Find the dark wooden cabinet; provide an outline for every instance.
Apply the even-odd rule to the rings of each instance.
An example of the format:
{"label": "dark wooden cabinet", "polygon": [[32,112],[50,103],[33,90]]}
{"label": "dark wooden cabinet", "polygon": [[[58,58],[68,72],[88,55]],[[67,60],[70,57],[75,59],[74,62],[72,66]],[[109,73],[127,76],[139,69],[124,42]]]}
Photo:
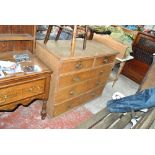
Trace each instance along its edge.
{"label": "dark wooden cabinet", "polygon": [[139,32],[136,37],[133,43],[133,53],[130,54],[135,57],[134,58],[134,59],[130,61],[126,62],[126,63],[123,69],[122,74],[123,74],[134,81],[140,84],[144,78],[149,68],[152,63],[153,57],[153,53],[155,53],[155,38],[154,36]]}

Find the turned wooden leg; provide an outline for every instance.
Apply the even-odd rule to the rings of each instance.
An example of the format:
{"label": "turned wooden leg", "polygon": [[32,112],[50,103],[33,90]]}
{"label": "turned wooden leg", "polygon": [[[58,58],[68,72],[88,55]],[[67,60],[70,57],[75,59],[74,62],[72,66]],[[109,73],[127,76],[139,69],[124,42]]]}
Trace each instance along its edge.
{"label": "turned wooden leg", "polygon": [[47,114],[46,107],[47,103],[48,102],[44,100],[43,102],[41,114],[41,119],[44,120],[46,118]]}
{"label": "turned wooden leg", "polygon": [[44,44],[46,44],[48,42],[50,34],[52,30],[53,26],[51,25],[49,25],[46,35],[44,40]]}

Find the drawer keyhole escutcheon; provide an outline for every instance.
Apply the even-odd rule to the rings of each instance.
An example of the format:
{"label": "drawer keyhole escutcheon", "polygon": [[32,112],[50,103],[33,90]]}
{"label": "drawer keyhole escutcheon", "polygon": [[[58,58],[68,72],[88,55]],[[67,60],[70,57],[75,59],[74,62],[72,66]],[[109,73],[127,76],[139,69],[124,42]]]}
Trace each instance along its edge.
{"label": "drawer keyhole escutcheon", "polygon": [[32,92],[33,90],[33,88],[29,88],[29,92]]}
{"label": "drawer keyhole escutcheon", "polygon": [[69,105],[68,104],[67,109],[69,109],[73,106]]}
{"label": "drawer keyhole escutcheon", "polygon": [[78,62],[75,66],[76,69],[81,69],[83,67],[81,62]]}
{"label": "drawer keyhole escutcheon", "polygon": [[7,101],[5,100],[9,97],[6,95],[5,95],[1,97],[3,100],[4,101],[0,102],[0,104],[3,104]]}
{"label": "drawer keyhole escutcheon", "polygon": [[90,95],[93,97],[97,94],[94,92]]}
{"label": "drawer keyhole escutcheon", "polygon": [[108,61],[108,58],[105,58],[103,61],[104,64],[108,63],[109,59]]}
{"label": "drawer keyhole escutcheon", "polygon": [[74,96],[75,95],[75,91],[70,91],[70,95]]}
{"label": "drawer keyhole escutcheon", "polygon": [[74,82],[78,82],[81,81],[80,77],[76,76],[78,77],[74,77],[73,80]]}
{"label": "drawer keyhole escutcheon", "polygon": [[103,75],[103,71],[100,71],[99,75]]}
{"label": "drawer keyhole escutcheon", "polygon": [[100,81],[97,81],[96,84],[96,86],[99,86],[100,85]]}

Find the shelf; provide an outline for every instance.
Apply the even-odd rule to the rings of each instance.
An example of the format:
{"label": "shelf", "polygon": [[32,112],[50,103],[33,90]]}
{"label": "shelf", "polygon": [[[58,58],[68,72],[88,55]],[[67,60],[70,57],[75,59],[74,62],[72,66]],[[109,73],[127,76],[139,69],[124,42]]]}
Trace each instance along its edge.
{"label": "shelf", "polygon": [[0,34],[0,41],[6,41],[19,40],[34,40],[33,36],[32,36],[28,34]]}

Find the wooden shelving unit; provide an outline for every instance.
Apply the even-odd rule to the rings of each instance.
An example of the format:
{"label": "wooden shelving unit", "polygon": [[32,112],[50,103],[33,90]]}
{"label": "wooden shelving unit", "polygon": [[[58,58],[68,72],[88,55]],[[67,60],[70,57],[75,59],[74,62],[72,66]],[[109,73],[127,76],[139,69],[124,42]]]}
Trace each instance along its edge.
{"label": "wooden shelving unit", "polygon": [[[18,62],[21,66],[22,72],[17,72],[14,69],[14,73],[8,74],[3,69],[2,72],[5,75],[0,77],[0,110],[3,111],[12,111],[20,105],[20,104],[25,106],[31,103],[36,99],[43,100],[43,104],[41,114],[41,118],[45,120],[46,114],[46,103],[48,99],[49,91],[49,85],[51,76],[51,72],[48,67],[41,62],[33,53],[35,45],[35,40],[36,26],[32,25],[0,25],[0,60],[7,62],[8,60],[12,62],[16,62],[15,58],[14,57],[14,51],[16,55],[17,54],[20,54],[26,50],[31,60],[28,64],[28,62]],[[41,69],[37,71],[35,71],[34,67],[37,66]],[[28,68],[32,68],[31,72],[29,72],[30,70],[26,68]]]}
{"label": "wooden shelving unit", "polygon": [[0,34],[0,41],[4,41],[15,40],[33,40],[33,36],[29,34]]}
{"label": "wooden shelving unit", "polygon": [[32,25],[0,25],[0,52],[13,51],[19,51],[28,50],[33,53],[33,51],[35,47],[35,40],[36,30],[36,26]]}

